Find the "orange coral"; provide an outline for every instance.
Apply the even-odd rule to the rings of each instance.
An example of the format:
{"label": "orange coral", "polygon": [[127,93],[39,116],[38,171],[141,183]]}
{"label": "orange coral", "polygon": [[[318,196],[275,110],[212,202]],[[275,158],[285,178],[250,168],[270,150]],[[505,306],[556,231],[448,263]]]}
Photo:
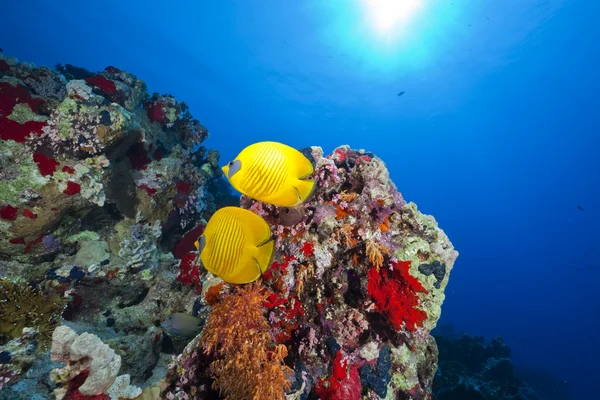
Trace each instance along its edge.
{"label": "orange coral", "polygon": [[307,266],[301,263],[298,267],[296,275],[297,289],[298,299],[304,291],[304,282],[309,278],[314,276],[314,264],[310,261]]}
{"label": "orange coral", "polygon": [[345,224],[341,225],[340,232],[342,236],[342,242],[346,248],[350,248],[355,246],[358,241],[354,237],[354,227],[350,224]]}
{"label": "orange coral", "polygon": [[380,226],[380,230],[383,232],[387,232],[389,229],[389,217],[386,217],[383,222],[379,224]]}
{"label": "orange coral", "polygon": [[358,196],[357,193],[352,192],[350,193],[344,190],[340,194],[340,200],[344,202],[352,202]]}
{"label": "orange coral", "polygon": [[385,254],[386,255],[391,255],[390,251],[384,246],[378,243],[371,239],[366,242],[366,252],[369,259],[372,265],[376,267],[378,271],[383,264]]}
{"label": "orange coral", "polygon": [[341,206],[337,206],[336,213],[336,219],[339,220],[345,219],[345,218],[350,214],[344,210],[343,210]]}
{"label": "orange coral", "polygon": [[271,340],[271,335],[268,322],[264,315],[263,303],[268,296],[256,283],[242,287],[227,295],[213,307],[203,333],[202,344],[207,354],[212,353],[216,358],[211,365],[211,371],[215,381],[214,385],[228,400],[247,399],[284,399],[284,392],[291,386],[287,378],[292,372],[290,368],[284,365],[283,360],[287,355],[287,348],[283,345],[274,345]]}
{"label": "orange coral", "polygon": [[220,299],[220,292],[224,284],[222,282],[220,283],[212,286],[207,290],[205,294],[205,298],[206,304],[211,306],[217,303]]}

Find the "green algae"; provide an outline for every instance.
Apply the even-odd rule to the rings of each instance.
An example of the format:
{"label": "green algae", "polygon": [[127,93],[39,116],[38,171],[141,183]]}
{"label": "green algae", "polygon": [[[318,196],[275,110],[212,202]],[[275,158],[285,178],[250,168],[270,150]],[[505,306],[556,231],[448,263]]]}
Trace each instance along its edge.
{"label": "green algae", "polygon": [[37,164],[34,163],[31,155],[24,152],[24,145],[12,141],[0,141],[0,161],[7,166],[0,169],[4,171],[10,170],[10,178],[0,179],[0,203],[14,205],[20,203],[21,195],[26,189],[35,192],[47,183],[46,179],[40,175]]}
{"label": "green algae", "polygon": [[392,375],[390,385],[395,389],[387,392],[389,393],[394,393],[398,389],[404,391],[408,391],[420,384],[419,381],[417,367],[420,363],[416,360],[418,352],[412,352],[404,343],[401,347],[393,349],[391,357],[393,364],[400,365],[403,367],[398,372]]}
{"label": "green algae", "polygon": [[7,118],[21,124],[30,121],[46,122],[47,117],[34,113],[31,109],[30,105],[26,103],[15,104],[11,114]]}
{"label": "green algae", "polygon": [[66,243],[72,243],[82,241],[97,241],[100,239],[100,235],[97,233],[93,231],[83,231],[76,234],[72,235],[68,237],[63,241]]}

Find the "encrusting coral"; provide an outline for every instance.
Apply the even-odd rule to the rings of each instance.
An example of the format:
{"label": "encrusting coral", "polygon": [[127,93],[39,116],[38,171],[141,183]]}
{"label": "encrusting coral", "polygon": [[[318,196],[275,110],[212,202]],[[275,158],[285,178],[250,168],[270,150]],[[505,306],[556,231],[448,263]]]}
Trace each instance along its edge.
{"label": "encrusting coral", "polygon": [[93,399],[100,400],[106,400],[133,399],[142,393],[141,389],[130,385],[130,375],[117,376],[121,366],[121,357],[117,354],[97,336],[86,332],[78,335],[70,328],[66,326],[60,326],[53,332],[51,354],[52,360],[67,362],[64,368],[52,370],[51,377],[55,382],[63,385],[54,390],[55,395],[57,399],[77,399],[83,396],[93,396],[104,395]]}
{"label": "encrusting coral", "polygon": [[[149,93],[143,80],[112,65],[96,73],[68,65],[55,71],[0,54],[0,276],[25,288],[23,295],[44,294],[33,307],[26,298],[8,296],[0,306],[0,345],[21,334],[23,326],[30,326],[38,313],[43,312],[46,321],[34,328],[41,330],[37,337],[43,344],[49,343],[52,330],[60,323],[60,315],[76,332],[89,332],[107,340],[121,357],[123,373],[130,374],[132,383],[152,385],[166,374],[168,357],[161,353],[165,334],[156,326],[172,312],[189,312],[196,294],[174,281],[182,255],[191,249],[197,236],[190,241],[181,239],[185,232],[205,222],[215,210],[233,197],[222,189],[226,184],[219,166],[219,153],[202,145],[208,133],[185,104],[172,96]],[[50,386],[25,387],[18,377],[12,376],[8,384],[15,394],[25,391],[28,397],[39,394],[50,396]],[[33,367],[40,376],[48,376],[47,364]],[[10,319],[22,310],[29,311],[31,318]],[[49,310],[60,301],[61,306],[51,319]],[[153,370],[159,371],[147,382]],[[39,357],[49,357],[43,350]],[[22,302],[21,309],[12,306]]]}

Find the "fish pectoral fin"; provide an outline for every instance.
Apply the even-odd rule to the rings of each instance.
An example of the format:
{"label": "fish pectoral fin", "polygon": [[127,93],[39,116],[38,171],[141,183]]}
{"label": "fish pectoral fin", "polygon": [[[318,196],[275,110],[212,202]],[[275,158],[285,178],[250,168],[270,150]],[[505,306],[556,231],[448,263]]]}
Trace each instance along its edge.
{"label": "fish pectoral fin", "polygon": [[258,272],[257,278],[261,276],[262,276],[262,272],[258,259],[254,258],[254,262],[255,261]]}
{"label": "fish pectoral fin", "polygon": [[299,185],[294,187],[298,198],[298,204],[303,202],[310,198],[314,194],[316,187],[316,181],[312,179],[308,180],[298,180],[297,183]]}
{"label": "fish pectoral fin", "polygon": [[264,240],[265,241],[260,242],[257,246],[259,248],[267,244],[273,240],[271,235],[270,237],[269,235],[269,237]]}
{"label": "fish pectoral fin", "polygon": [[270,240],[256,248],[253,258],[256,262],[262,275],[269,267],[272,261],[274,254],[275,242],[274,240]]}

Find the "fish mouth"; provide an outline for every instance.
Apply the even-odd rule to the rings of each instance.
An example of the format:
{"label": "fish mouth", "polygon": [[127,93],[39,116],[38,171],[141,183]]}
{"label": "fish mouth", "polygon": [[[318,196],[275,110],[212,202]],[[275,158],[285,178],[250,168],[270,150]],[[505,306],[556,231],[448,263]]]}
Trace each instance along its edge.
{"label": "fish mouth", "polygon": [[226,165],[221,168],[221,169],[225,175],[228,179],[232,179],[230,178],[241,169],[242,164],[240,160],[237,159],[230,162]]}
{"label": "fish mouth", "polygon": [[168,321],[164,321],[160,324],[162,328],[163,328],[167,331],[172,330],[172,326],[171,323],[167,322]]}

